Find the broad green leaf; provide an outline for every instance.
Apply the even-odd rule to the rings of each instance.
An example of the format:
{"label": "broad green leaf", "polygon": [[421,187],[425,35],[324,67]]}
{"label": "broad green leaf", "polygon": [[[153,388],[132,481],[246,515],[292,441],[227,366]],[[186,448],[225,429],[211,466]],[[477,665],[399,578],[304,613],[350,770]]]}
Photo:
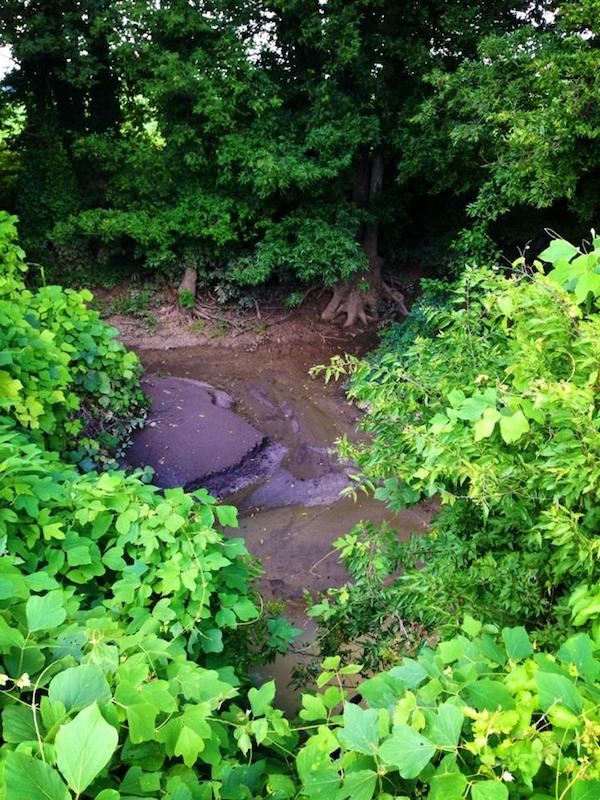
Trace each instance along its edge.
{"label": "broad green leaf", "polygon": [[496,408],[489,407],[484,410],[483,415],[474,425],[475,441],[479,441],[485,438],[489,438],[493,432],[497,421],[503,417]]}
{"label": "broad green leaf", "polygon": [[562,663],[571,663],[575,665],[578,671],[585,679],[591,683],[596,681],[600,672],[600,664],[594,656],[592,639],[586,634],[579,634],[570,638],[562,645],[557,654],[557,656]]}
{"label": "broad green leaf", "polygon": [[4,767],[4,779],[6,787],[6,800],[70,800],[70,795],[63,781],[58,773],[48,765],[39,759],[23,753],[8,751],[6,755],[6,761]]}
{"label": "broad green leaf", "polygon": [[510,316],[514,308],[513,301],[510,295],[506,294],[500,294],[497,298],[497,302],[498,306],[502,312],[506,316]]}
{"label": "broad green leaf", "polygon": [[116,729],[107,723],[102,716],[96,702],[83,710],[68,724],[61,726],[56,736],[55,742],[58,767],[71,789],[80,794],[93,781],[109,762],[117,747],[118,735]]}
{"label": "broad green leaf", "polygon": [[378,712],[374,709],[364,709],[353,703],[346,703],[343,712],[344,727],[339,731],[338,736],[341,743],[350,750],[370,755],[376,751],[379,739]]}
{"label": "broad green leaf", "polygon": [[293,781],[289,776],[280,774],[272,774],[274,775],[269,775],[266,786],[269,796],[273,798],[273,800],[291,800],[297,793],[296,786]]}
{"label": "broad green leaf", "polygon": [[42,630],[49,630],[57,627],[66,619],[66,611],[63,604],[63,594],[61,590],[56,590],[43,595],[34,595],[29,598],[25,606],[28,629],[31,633]]}
{"label": "broad green leaf", "polygon": [[311,800],[330,800],[334,798],[341,781],[340,776],[329,754],[338,744],[328,729],[326,734],[321,734],[310,739],[308,744],[299,751],[296,760],[296,767],[303,786],[303,793]]}
{"label": "broad green leaf", "polygon": [[413,690],[417,688],[428,676],[427,670],[416,660],[404,657],[400,666],[394,667],[388,673],[403,682],[407,688]]}
{"label": "broad green leaf", "polygon": [[49,698],[53,702],[60,701],[65,707],[66,711],[79,710],[95,702],[99,704],[109,702],[112,696],[108,683],[100,667],[95,664],[86,664],[64,670],[53,678],[48,687]]}
{"label": "broad green leaf", "polygon": [[248,693],[248,698],[251,706],[252,712],[255,717],[264,716],[271,705],[275,697],[276,687],[274,681],[269,681],[262,685],[259,689],[251,688]]}
{"label": "broad green leaf", "polygon": [[200,753],[204,748],[204,739],[189,727],[184,725],[181,729],[175,745],[174,754],[182,757],[185,765],[191,768],[196,761]]}
{"label": "broad green leaf", "polygon": [[328,711],[324,701],[321,695],[302,694],[302,701],[303,709],[300,711],[299,716],[306,721],[310,722],[320,720],[325,720],[327,717]]}
{"label": "broad green leaf", "polygon": [[491,397],[484,394],[477,393],[471,397],[466,398],[460,409],[457,410],[456,414],[458,418],[468,421],[475,421],[480,419],[486,408],[495,406],[496,398],[491,401]]}
{"label": "broad green leaf", "polygon": [[500,416],[500,428],[502,439],[508,444],[518,441],[525,432],[529,431],[529,423],[520,409],[510,416]]}
{"label": "broad green leaf", "polygon": [[149,703],[134,703],[126,706],[126,713],[129,726],[129,733],[131,740],[134,744],[138,744],[142,742],[151,740],[154,738],[157,709]]}
{"label": "broad green leaf", "polygon": [[465,615],[461,628],[469,637],[473,638],[479,635],[481,631],[482,627],[482,623],[476,620],[469,615]]}
{"label": "broad green leaf", "polygon": [[36,739],[36,732],[32,709],[29,705],[7,705],[2,711],[2,734],[4,741],[15,744],[26,741],[32,741]]}
{"label": "broad green leaf", "polygon": [[522,660],[533,654],[533,648],[526,630],[521,626],[511,628],[504,628],[502,631],[502,637],[505,645],[508,658],[514,661]]}
{"label": "broad green leaf", "polygon": [[441,762],[430,781],[430,790],[428,796],[428,800],[461,800],[464,796],[467,785],[467,779],[460,771],[457,765],[455,755],[447,755]]}
{"label": "broad green leaf", "polygon": [[538,671],[535,676],[535,680],[538,688],[541,710],[546,711],[554,705],[563,705],[567,708],[574,714],[580,714],[583,707],[583,701],[581,696],[574,683],[564,676],[550,672]]}
{"label": "broad green leaf", "polygon": [[237,517],[237,510],[234,506],[222,505],[217,505],[215,509],[219,523],[224,527],[230,527],[237,528],[239,525]]}
{"label": "broad green leaf", "polygon": [[508,800],[509,794],[506,786],[498,781],[484,781],[476,783],[472,786],[471,795],[472,800]]}
{"label": "broad green leaf", "polygon": [[371,800],[375,791],[377,780],[377,774],[372,770],[361,770],[354,772],[346,773],[341,787],[335,796],[335,800]]}
{"label": "broad green leaf", "polygon": [[457,746],[464,719],[464,715],[456,706],[449,703],[443,703],[439,707],[435,716],[432,715],[431,725],[428,731],[428,736],[435,745],[440,748],[453,748]]}
{"label": "broad green leaf", "polygon": [[19,647],[23,644],[24,638],[20,631],[17,628],[9,626],[5,619],[0,616],[0,651],[7,652],[14,647]]}
{"label": "broad green leaf", "polygon": [[577,780],[573,785],[571,792],[571,800],[598,800],[600,797],[600,779],[594,779],[590,780]]}
{"label": "broad green leaf", "polygon": [[214,628],[202,633],[200,640],[202,650],[206,653],[218,653],[222,652],[224,647],[223,642],[223,636],[221,630]]}
{"label": "broad green leaf", "polygon": [[504,684],[500,682],[485,678],[486,679],[480,679],[469,685],[465,690],[470,703],[479,711],[488,710],[495,711],[501,708],[503,710],[510,710],[515,708],[515,702],[513,696]]}
{"label": "broad green leaf", "polygon": [[415,731],[406,724],[396,724],[392,736],[383,743],[380,749],[380,755],[384,763],[397,767],[402,777],[406,779],[413,779],[418,776],[434,755],[436,748],[433,742]]}
{"label": "broad green leaf", "polygon": [[550,244],[543,252],[539,254],[539,258],[544,261],[554,264],[558,261],[563,259],[569,261],[580,251],[577,248],[568,242],[562,239],[555,239]]}

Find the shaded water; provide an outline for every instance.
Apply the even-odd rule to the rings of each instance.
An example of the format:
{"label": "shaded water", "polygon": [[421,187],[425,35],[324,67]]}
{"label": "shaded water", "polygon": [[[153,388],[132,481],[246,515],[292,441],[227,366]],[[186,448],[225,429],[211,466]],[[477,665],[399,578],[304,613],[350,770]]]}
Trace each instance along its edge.
{"label": "shaded water", "polygon": [[[266,597],[286,601],[291,620],[303,630],[303,638],[308,642],[314,635],[314,627],[304,613],[303,592],[306,588],[313,596],[329,587],[342,585],[347,579],[347,573],[332,551],[334,541],[364,519],[379,524],[386,519],[403,537],[425,530],[430,516],[427,510],[418,508],[394,514],[379,501],[361,494],[356,501],[338,496],[340,491],[348,482],[349,467],[340,463],[333,452],[335,442],[341,435],[356,436],[355,427],[361,412],[347,401],[341,385],[325,385],[321,379],[310,379],[308,371],[313,364],[326,362],[334,353],[330,347],[302,346],[293,350],[266,346],[252,353],[204,345],[200,347],[140,351],[140,356],[147,370],[158,374],[197,379],[224,390],[234,398],[236,411],[281,448],[284,457],[269,479],[229,499],[240,508],[240,533],[245,538],[250,552],[261,559],[264,571],[262,590]],[[261,670],[262,677],[276,677],[281,687],[279,701],[291,709],[294,705],[291,694],[285,688],[297,656],[289,655]],[[366,339],[354,351],[370,346]]]}

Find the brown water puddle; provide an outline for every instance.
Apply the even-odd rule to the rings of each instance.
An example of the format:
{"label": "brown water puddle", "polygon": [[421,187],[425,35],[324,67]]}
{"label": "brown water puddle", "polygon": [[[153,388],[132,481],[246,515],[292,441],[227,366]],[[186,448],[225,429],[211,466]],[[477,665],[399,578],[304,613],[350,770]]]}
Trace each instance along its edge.
{"label": "brown water puddle", "polygon": [[[303,592],[306,588],[313,596],[329,587],[342,585],[349,577],[333,552],[333,542],[364,519],[379,524],[385,520],[393,526],[402,538],[426,530],[431,514],[429,509],[420,507],[395,514],[379,501],[360,493],[356,501],[339,495],[339,489],[347,482],[347,472],[329,450],[341,435],[356,436],[355,425],[362,412],[347,402],[342,386],[309,378],[308,371],[314,364],[327,362],[335,352],[343,352],[342,348],[301,346],[292,351],[266,345],[252,353],[204,346],[167,350],[142,350],[139,354],[147,370],[158,374],[197,379],[224,390],[234,398],[236,411],[271,439],[288,449],[281,468],[272,481],[230,500],[240,507],[240,532],[245,538],[250,552],[261,559],[264,571],[261,587],[266,597],[286,602],[291,620],[304,631],[301,640],[310,641],[314,636],[314,626],[304,613]],[[286,688],[298,656],[291,654],[260,670],[262,679],[277,677],[280,687],[278,700],[291,711],[296,707],[295,694]],[[355,354],[374,345],[370,336],[352,343]]]}

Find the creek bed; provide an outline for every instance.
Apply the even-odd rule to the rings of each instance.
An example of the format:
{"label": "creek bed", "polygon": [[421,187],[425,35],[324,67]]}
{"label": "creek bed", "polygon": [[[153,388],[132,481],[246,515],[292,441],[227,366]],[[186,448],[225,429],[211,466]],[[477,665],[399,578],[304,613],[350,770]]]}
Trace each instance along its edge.
{"label": "creek bed", "polygon": [[[341,464],[334,452],[335,441],[341,436],[356,437],[355,427],[361,412],[347,401],[342,387],[308,377],[308,371],[313,364],[326,362],[334,352],[316,347],[282,348],[264,347],[254,353],[204,345],[166,350],[140,350],[139,354],[148,373],[198,380],[224,391],[234,399],[233,409],[280,450],[281,455],[268,477],[249,483],[242,492],[224,498],[240,508],[240,527],[234,534],[244,536],[250,552],[261,559],[264,571],[261,588],[267,598],[285,602],[290,620],[303,631],[301,638],[307,644],[314,636],[314,625],[304,612],[303,593],[307,589],[313,596],[329,587],[342,585],[349,577],[333,552],[333,542],[364,519],[379,524],[385,520],[404,537],[426,530],[430,517],[430,509],[417,507],[395,515],[382,502],[360,493],[356,500],[338,494],[348,483],[349,465]],[[278,700],[292,712],[295,703],[287,685],[297,656],[293,652],[260,670],[262,678],[277,677],[280,687]]]}

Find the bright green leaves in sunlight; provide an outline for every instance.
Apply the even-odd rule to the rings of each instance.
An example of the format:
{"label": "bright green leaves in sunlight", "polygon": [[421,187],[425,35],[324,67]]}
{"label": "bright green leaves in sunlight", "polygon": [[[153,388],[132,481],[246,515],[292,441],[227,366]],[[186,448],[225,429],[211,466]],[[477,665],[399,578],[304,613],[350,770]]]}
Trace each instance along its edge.
{"label": "bright green leaves in sunlight", "polygon": [[69,785],[77,794],[81,794],[107,765],[116,749],[118,742],[118,734],[116,729],[107,723],[100,712],[97,704],[93,703],[85,708],[69,723],[60,727],[55,739],[58,767]]}
{"label": "bright green leaves in sunlight", "polygon": [[65,784],[58,773],[46,763],[23,753],[11,751],[7,755],[4,770],[4,779],[7,795],[12,800],[31,800],[39,798],[46,800],[71,800],[71,796]]}

